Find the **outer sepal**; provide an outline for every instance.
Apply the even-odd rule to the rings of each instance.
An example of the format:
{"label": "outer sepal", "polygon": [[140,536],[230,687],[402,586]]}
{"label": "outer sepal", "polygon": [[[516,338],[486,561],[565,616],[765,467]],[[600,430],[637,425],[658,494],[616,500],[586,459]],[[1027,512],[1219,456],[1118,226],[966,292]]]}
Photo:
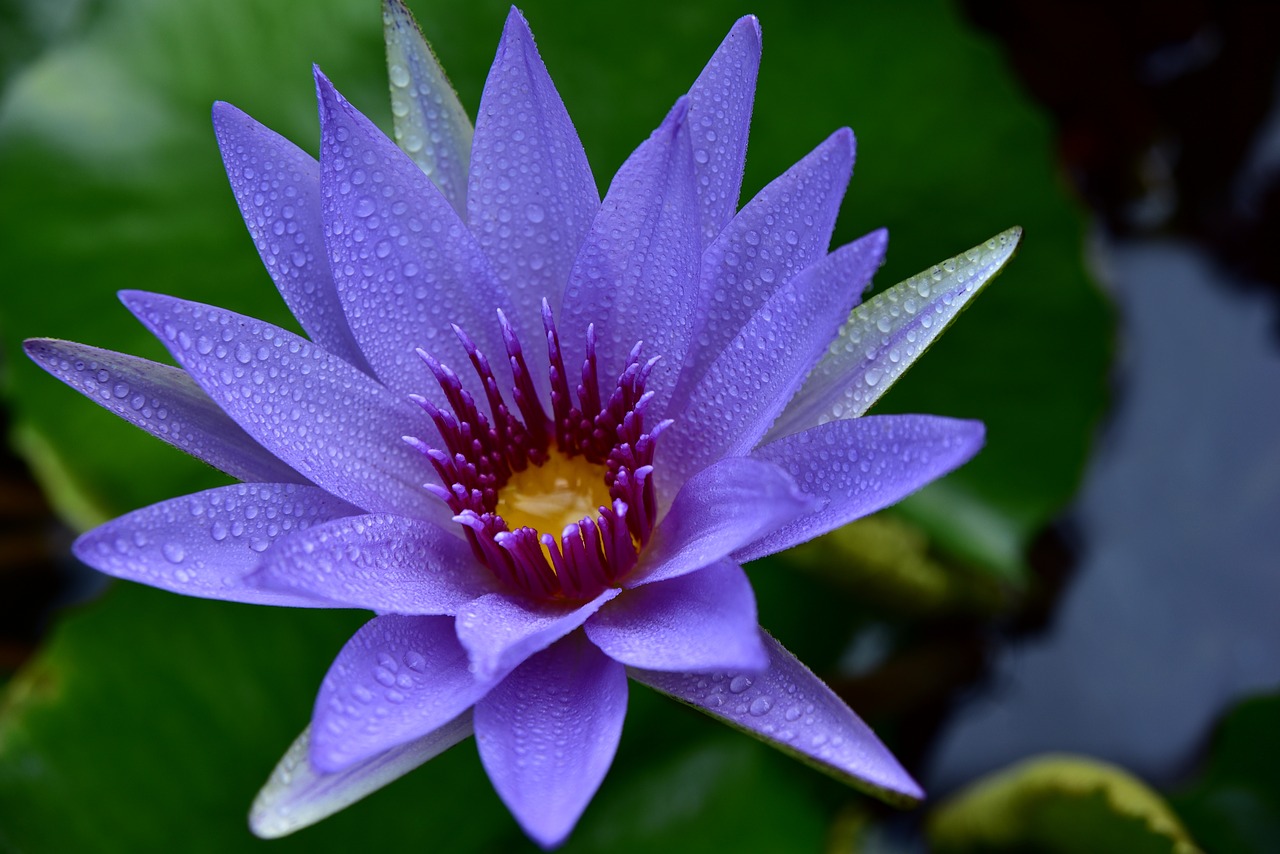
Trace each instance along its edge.
{"label": "outer sepal", "polygon": [[978,246],[887,289],[854,309],[823,357],[766,437],[766,442],[832,420],[860,417],[913,364],[1012,257],[1023,232],[1016,226]]}
{"label": "outer sepal", "polygon": [[324,773],[317,771],[308,759],[311,728],[307,727],[290,746],[255,799],[249,815],[249,827],[256,836],[268,839],[279,838],[311,825],[343,809],[423,764],[472,734],[472,712],[468,711],[423,737],[392,749],[338,772]]}
{"label": "outer sepal", "polygon": [[473,127],[452,86],[412,15],[401,0],[385,0],[383,13],[384,31],[395,139],[397,143],[435,184],[461,217],[466,217],[466,195]]}

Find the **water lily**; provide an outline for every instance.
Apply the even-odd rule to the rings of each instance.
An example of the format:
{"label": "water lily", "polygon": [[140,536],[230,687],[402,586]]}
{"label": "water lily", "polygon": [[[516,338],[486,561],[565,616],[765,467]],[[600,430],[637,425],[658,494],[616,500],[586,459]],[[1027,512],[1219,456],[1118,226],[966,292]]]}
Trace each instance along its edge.
{"label": "water lily", "polygon": [[108,574],[195,596],[284,606],[367,608],[377,613],[339,652],[320,689],[311,723],[289,750],[253,806],[250,826],[261,836],[281,836],[334,812],[471,735],[495,789],[528,835],[547,848],[565,840],[605,776],[620,740],[630,678],[675,697],[867,791],[907,804],[923,793],[870,729],[824,684],[757,625],[755,599],[741,563],[783,550],[890,504],[969,459],[984,441],[981,423],[922,415],[862,416],[1013,252],[1016,229],[857,306],[886,249],[883,230],[827,251],[855,152],[852,132],[840,129],[737,210],[760,48],[757,20],[738,20],[691,88],[620,168],[602,202],[579,139],[520,13],[510,12],[473,128],[407,10],[388,0],[385,18],[397,146],[315,72],[322,137],[319,162],[228,104],[214,106],[214,126],[234,194],[265,265],[308,338],[232,311],[134,290],[120,298],[172,353],[180,368],[70,342],[29,340],[26,352],[51,373],[151,433],[243,481],[143,508],[86,533],[74,546],[81,560]]}

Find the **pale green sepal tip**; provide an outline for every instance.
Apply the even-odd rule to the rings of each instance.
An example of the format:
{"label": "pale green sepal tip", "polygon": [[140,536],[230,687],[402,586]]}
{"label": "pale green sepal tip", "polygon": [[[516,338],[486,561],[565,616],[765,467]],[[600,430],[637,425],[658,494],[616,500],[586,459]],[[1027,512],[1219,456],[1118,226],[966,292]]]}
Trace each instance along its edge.
{"label": "pale green sepal tip", "polygon": [[433,758],[472,734],[472,714],[469,710],[434,732],[334,773],[320,773],[313,768],[309,759],[309,726],[295,739],[273,771],[252,805],[249,816],[249,827],[256,836],[266,839],[279,838],[316,823],[361,799]]}
{"label": "pale green sepal tip", "polygon": [[413,16],[400,0],[385,0],[383,16],[395,141],[437,186],[459,214],[465,218],[469,160],[474,126]]}
{"label": "pale green sepal tip", "polygon": [[776,439],[829,421],[859,417],[910,367],[1010,260],[1020,240],[1022,229],[1016,226],[971,249],[890,287],[854,309],[826,352],[764,441]]}

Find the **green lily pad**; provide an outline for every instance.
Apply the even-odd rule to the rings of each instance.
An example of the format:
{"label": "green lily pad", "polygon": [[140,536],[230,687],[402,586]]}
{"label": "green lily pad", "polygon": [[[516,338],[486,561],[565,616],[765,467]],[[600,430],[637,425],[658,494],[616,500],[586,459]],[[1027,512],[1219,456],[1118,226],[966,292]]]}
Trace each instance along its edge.
{"label": "green lily pad", "polygon": [[1162,797],[1127,772],[1107,763],[1075,756],[1044,756],[1021,763],[977,781],[937,808],[929,819],[929,837],[934,849],[942,854],[950,852],[1007,852],[1030,851],[1064,854],[1090,854],[1104,851],[1127,852],[1133,854],[1194,854],[1199,850]]}
{"label": "green lily pad", "polygon": [[1275,761],[1280,752],[1280,693],[1251,698],[1239,704],[1225,718],[1214,737],[1207,766],[1194,785],[1170,797],[1171,803],[1194,834],[1211,851],[1232,854],[1280,850],[1280,768]]}

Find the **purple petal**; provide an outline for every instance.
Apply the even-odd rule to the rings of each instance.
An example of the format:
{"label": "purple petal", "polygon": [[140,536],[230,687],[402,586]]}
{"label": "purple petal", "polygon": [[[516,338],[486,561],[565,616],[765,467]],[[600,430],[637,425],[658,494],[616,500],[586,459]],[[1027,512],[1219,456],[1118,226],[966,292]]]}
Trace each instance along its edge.
{"label": "purple petal", "polygon": [[825,258],[839,208],[851,174],[855,140],[848,128],[838,131],[756,195],[706,249],[701,264],[703,326],[698,331],[697,342],[685,365],[676,396],[679,400],[771,295],[802,271]]}
{"label": "purple petal", "polygon": [[800,491],[793,479],[777,466],[748,458],[726,458],[696,474],[686,482],[655,531],[653,539],[641,553],[640,563],[623,584],[629,588],[676,577],[706,567],[816,508],[818,502]]}
{"label": "purple petal", "polygon": [[831,422],[759,447],[751,456],[776,464],[791,474],[806,493],[825,500],[820,511],[803,516],[735,553],[734,558],[744,562],[789,548],[896,502],[967,461],[982,447],[985,431],[981,422],[924,415],[867,416]]}
{"label": "purple petal", "polygon": [[748,15],[737,21],[690,89],[689,121],[694,149],[704,244],[710,244],[736,211],[744,167],[748,134],[761,52],[760,27],[754,15]]}
{"label": "purple petal", "polygon": [[722,673],[712,674],[680,674],[630,669],[631,678],[669,695],[758,738],[848,784],[887,801],[905,806],[913,805],[925,796],[921,789],[863,721],[849,707],[782,646],[762,631],[762,638],[771,660],[768,670],[761,674]]}
{"label": "purple petal", "polygon": [[544,297],[556,312],[574,259],[600,206],[599,194],[579,137],[540,57],[526,21],[515,7],[511,9],[482,95],[474,137],[468,195],[469,224],[511,295],[515,308],[513,323],[528,339],[541,330],[540,305]]}
{"label": "purple petal", "polygon": [[395,136],[397,143],[434,183],[460,216],[466,216],[466,188],[473,131],[471,121],[413,17],[401,0],[385,0],[383,19]]}
{"label": "purple petal", "polygon": [[408,615],[453,615],[466,603],[496,589],[489,572],[475,560],[469,545],[454,529],[444,529],[429,522],[404,517],[381,515],[362,515],[342,519],[310,529],[304,534],[284,539],[263,555],[261,568],[250,581],[271,589],[316,596],[351,607]]}
{"label": "purple petal", "polygon": [[676,671],[705,671],[728,669],[758,671],[767,666],[768,659],[759,637],[755,600],[749,580],[739,565],[724,559],[698,571],[631,590],[596,613],[584,626],[587,637],[611,658],[625,665],[651,670]]}
{"label": "purple petal", "polygon": [[1011,258],[1021,237],[1021,228],[1012,228],[981,245],[889,288],[853,310],[829,348],[771,430],[770,440],[832,420],[860,417],[932,343]]}
{"label": "purple petal", "polygon": [[428,518],[446,518],[443,503],[420,487],[435,477],[424,457],[401,441],[403,436],[435,436],[433,424],[417,407],[400,399],[346,362],[288,331],[229,311],[160,295],[126,290],[120,299],[160,340],[209,396],[258,442],[326,490],[370,512],[386,512]]}
{"label": "purple petal", "polygon": [[321,774],[339,771],[437,731],[472,706],[492,688],[495,682],[475,680],[468,667],[466,652],[458,642],[451,617],[382,615],[365,624],[344,646],[324,679],[316,701],[311,730],[310,760]]}
{"label": "purple petal", "polygon": [[456,625],[458,639],[469,653],[472,669],[480,679],[490,679],[509,670],[579,627],[605,603],[619,594],[617,588],[606,590],[587,604],[561,604],[536,601],[501,593],[493,593],[478,598],[459,612]]}
{"label": "purple petal", "polygon": [[530,658],[476,705],[474,722],[480,758],[499,796],[528,835],[545,849],[557,846],[569,835],[608,771],[617,748],[626,711],[627,697],[626,671],[577,634]]}
{"label": "purple petal", "polygon": [[304,592],[264,590],[246,582],[246,577],[258,567],[264,551],[276,540],[318,524],[360,511],[316,487],[290,484],[236,484],[173,499],[129,513],[87,532],[76,541],[72,550],[81,561],[104,573],[190,596],[250,603],[303,607],[332,607],[330,603]]}
{"label": "purple petal", "polygon": [[[458,324],[491,358],[504,353],[496,311],[508,302],[483,251],[445,197],[397,146],[338,93],[318,69],[315,74],[321,125],[321,180],[326,238],[337,286],[352,330],[371,366],[384,383],[399,393],[439,394],[436,384],[415,351],[419,346],[460,372],[469,362],[450,324]],[[494,357],[494,366],[502,371],[506,360]]]}
{"label": "purple petal", "polygon": [[251,482],[306,483],[306,479],[262,447],[219,408],[185,371],[144,359],[76,343],[49,339],[32,339],[24,342],[24,351],[38,365],[96,403],[160,439],[238,479]]}
{"label": "purple petal", "polygon": [[312,341],[363,370],[369,369],[347,323],[330,270],[321,215],[320,167],[313,157],[228,103],[216,102],[212,112],[214,128],[230,184],[246,224],[266,268],[288,306]]}
{"label": "purple petal", "polygon": [[315,823],[337,812],[418,767],[472,734],[472,714],[469,710],[425,736],[333,773],[318,772],[309,761],[310,727],[304,730],[287,751],[254,801],[249,818],[250,830],[260,838],[280,838]]}
{"label": "purple petal", "polygon": [[617,378],[634,345],[643,340],[646,355],[662,357],[647,387],[658,392],[648,411],[660,419],[693,331],[700,252],[699,219],[687,120],[688,98],[681,98],[653,134],[633,152],[617,173],[570,276],[563,303],[562,344],[570,355],[565,365],[579,365],[587,325],[595,324],[601,377]]}
{"label": "purple petal", "polygon": [[770,297],[724,349],[692,391],[658,449],[660,484],[676,482],[720,458],[746,454],[762,437],[820,357],[861,292],[861,288],[882,261],[886,235],[880,230],[840,249],[804,271]]}

